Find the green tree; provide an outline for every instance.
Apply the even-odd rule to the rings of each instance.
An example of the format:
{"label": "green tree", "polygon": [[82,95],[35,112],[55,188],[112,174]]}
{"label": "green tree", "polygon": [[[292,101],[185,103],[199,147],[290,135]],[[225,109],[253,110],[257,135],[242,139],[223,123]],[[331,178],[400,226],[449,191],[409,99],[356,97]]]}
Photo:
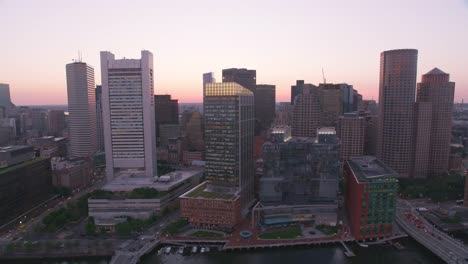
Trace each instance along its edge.
{"label": "green tree", "polygon": [[85,229],[86,227],[86,233],[89,235],[95,235],[96,231],[96,227],[95,225],[94,218],[92,217],[88,217],[88,219]]}

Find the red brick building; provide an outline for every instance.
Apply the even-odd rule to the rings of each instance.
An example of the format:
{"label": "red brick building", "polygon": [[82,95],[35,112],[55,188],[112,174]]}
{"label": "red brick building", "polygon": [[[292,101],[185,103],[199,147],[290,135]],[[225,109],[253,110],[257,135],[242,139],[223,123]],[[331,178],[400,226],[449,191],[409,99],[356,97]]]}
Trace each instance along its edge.
{"label": "red brick building", "polygon": [[398,186],[397,173],[374,157],[368,156],[363,156],[352,158],[347,161],[344,168],[345,185],[346,187],[345,198],[351,230],[356,240],[362,240],[387,237],[392,235],[393,231],[393,224],[395,215],[397,194]]}
{"label": "red brick building", "polygon": [[192,226],[211,229],[212,228],[216,229],[221,228],[226,229],[230,229],[239,223],[241,219],[241,212],[240,197],[239,195],[216,191],[207,189],[206,183],[202,183],[180,197],[180,213],[181,217],[186,218]]}

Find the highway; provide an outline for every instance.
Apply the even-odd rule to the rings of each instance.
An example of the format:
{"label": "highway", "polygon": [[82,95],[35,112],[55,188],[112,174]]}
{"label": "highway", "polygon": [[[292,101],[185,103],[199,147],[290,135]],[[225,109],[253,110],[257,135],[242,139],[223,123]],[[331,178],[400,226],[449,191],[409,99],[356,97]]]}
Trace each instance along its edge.
{"label": "highway", "polygon": [[438,256],[447,263],[462,264],[468,264],[468,247],[461,242],[451,237],[450,236],[434,227],[408,203],[399,202],[396,217],[396,221],[402,228],[406,232],[417,241]]}

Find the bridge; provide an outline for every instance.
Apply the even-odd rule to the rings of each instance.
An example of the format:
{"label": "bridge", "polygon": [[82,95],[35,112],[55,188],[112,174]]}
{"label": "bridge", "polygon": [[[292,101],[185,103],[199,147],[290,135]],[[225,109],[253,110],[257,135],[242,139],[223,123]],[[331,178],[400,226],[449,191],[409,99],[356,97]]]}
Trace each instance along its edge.
{"label": "bridge", "polygon": [[406,209],[399,206],[396,215],[396,221],[406,233],[440,258],[447,263],[454,264],[468,264],[468,248],[461,242],[451,237],[450,236],[434,227],[415,210],[411,207]]}
{"label": "bridge", "polygon": [[116,251],[111,260],[109,264],[137,264],[142,256],[153,250],[160,243],[160,239],[150,236],[141,236],[135,241],[130,240],[121,245],[121,249]]}

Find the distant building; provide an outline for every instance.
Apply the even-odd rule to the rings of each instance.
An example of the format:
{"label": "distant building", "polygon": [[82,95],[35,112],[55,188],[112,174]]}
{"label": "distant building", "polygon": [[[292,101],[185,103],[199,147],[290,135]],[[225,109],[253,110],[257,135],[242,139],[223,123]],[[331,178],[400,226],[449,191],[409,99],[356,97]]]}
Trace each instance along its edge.
{"label": "distant building", "polygon": [[[52,176],[51,175],[50,160],[45,158],[37,158],[33,159],[32,147],[28,147],[12,150],[12,152],[25,152],[11,155],[17,156],[11,158],[24,161],[20,163],[14,162],[6,164],[16,164],[5,168],[0,168],[0,202],[0,225],[3,225],[45,201],[53,196]],[[3,158],[0,163],[5,164]]]}
{"label": "distant building", "polygon": [[106,51],[101,51],[102,99],[104,130],[104,135],[106,158],[106,171],[108,182],[121,173],[125,175],[138,175],[149,179],[156,175],[156,149],[154,97],[154,85],[153,54],[148,51],[141,51],[141,59],[115,59],[114,54]]}
{"label": "distant building", "polygon": [[171,138],[177,138],[179,137],[181,133],[179,124],[160,124],[159,129],[159,145],[167,147],[168,145],[168,140]]}
{"label": "distant building", "polygon": [[292,107],[290,103],[288,102],[281,102],[277,108],[275,114],[274,126],[291,126],[292,112]]}
{"label": "distant building", "polygon": [[256,70],[250,70],[243,68],[232,68],[228,69],[223,69],[222,72],[222,82],[224,83],[229,82],[233,82],[237,83],[243,87],[248,89],[254,93],[255,93],[256,85]]}
{"label": "distant building", "polygon": [[50,158],[53,157],[63,157],[67,156],[67,139],[62,137],[45,136],[45,137],[31,138],[27,140],[28,144],[34,147],[35,150],[39,152],[40,157]]}
{"label": "distant building", "polygon": [[346,113],[338,119],[337,133],[340,140],[340,160],[343,162],[349,159],[349,158],[362,156],[364,154],[365,138],[365,119],[357,113]]}
{"label": "distant building", "polygon": [[45,110],[41,109],[31,109],[30,113],[31,117],[32,127],[33,130],[37,131],[37,132],[39,136],[43,136],[47,135],[48,128],[47,117],[47,113]]}
{"label": "distant building", "polygon": [[379,112],[378,142],[377,143],[377,157],[383,162],[395,170],[403,177],[408,177],[410,173],[412,165],[412,157],[414,142],[413,136],[414,128],[414,113],[413,109],[415,100],[415,95],[418,51],[413,49],[404,49],[400,50],[393,50],[381,52],[380,71]]}
{"label": "distant building", "polygon": [[97,128],[98,146],[98,150],[100,151],[104,151],[104,133],[103,120],[102,99],[102,87],[101,85],[97,85],[95,90],[96,102],[96,116]]}
{"label": "distant building", "polygon": [[417,134],[415,138],[416,144],[421,147],[416,149],[415,159],[418,160],[421,166],[426,166],[427,170],[426,175],[419,173],[414,177],[422,177],[437,176],[447,172],[449,164],[450,148],[452,133],[452,117],[455,88],[455,83],[450,81],[450,75],[437,68],[435,68],[422,76],[422,82],[417,84],[417,92],[416,105],[424,108],[417,111],[418,115],[415,123]]}
{"label": "distant building", "polygon": [[293,105],[296,97],[300,94],[307,94],[311,93],[311,91],[315,90],[318,88],[314,85],[310,84],[305,84],[304,80],[297,80],[296,83],[296,85],[291,86],[291,100],[290,104]]}
{"label": "distant building", "polygon": [[272,124],[275,118],[275,114],[276,100],[275,98],[276,94],[275,89],[275,85],[260,84],[256,86],[254,94],[255,106],[256,130],[256,135],[265,134],[266,130],[268,130]]}
{"label": "distant building", "polygon": [[204,140],[204,124],[203,117],[201,113],[197,111],[185,111],[182,113],[181,124],[181,136],[185,138],[186,144],[186,149],[190,151],[204,151],[205,147]]}
{"label": "distant building", "polygon": [[173,124],[171,125],[179,124],[179,107],[177,99],[172,99],[170,95],[154,95],[155,109],[156,134],[157,137],[160,137],[160,125]]}
{"label": "distant building", "polygon": [[322,113],[320,103],[320,99],[318,91],[315,87],[312,89],[306,89],[301,93],[296,95],[293,105],[292,116],[292,135],[299,137],[315,137],[317,129],[321,126],[321,117]]}
{"label": "distant building", "polygon": [[2,111],[5,111],[5,117],[8,117],[10,112],[15,108],[15,105],[12,103],[10,95],[10,89],[9,84],[6,84],[0,83],[0,107],[3,107],[4,110]]}
{"label": "distant building", "polygon": [[183,155],[182,153],[183,159],[183,164],[187,166],[188,166],[192,165],[194,161],[203,161],[204,159],[203,152],[199,151],[183,151]]}
{"label": "distant building", "polygon": [[331,84],[320,84],[318,88],[319,88],[320,99],[321,115],[321,126],[336,126],[337,118],[343,114],[343,94],[342,90],[339,85]]}
{"label": "distant building", "polygon": [[344,166],[345,198],[351,230],[353,235],[356,240],[363,240],[381,238],[392,236],[394,230],[393,225],[395,217],[398,189],[398,173],[393,170],[374,157],[368,156],[362,156],[349,159]]}
{"label": "distant building", "polygon": [[63,131],[66,127],[65,119],[65,115],[63,110],[50,110],[48,113],[47,119],[48,123],[48,135],[51,136],[60,137],[63,135]]}
{"label": "distant building", "polygon": [[93,168],[89,159],[79,158],[70,159],[61,157],[53,157],[51,159],[52,177],[54,186],[64,187],[74,190],[72,189],[82,188],[90,184],[93,173]]}
{"label": "distant building", "polygon": [[1,147],[0,148],[0,168],[4,168],[16,165],[24,162],[29,161],[35,158],[35,153],[33,147],[25,145],[11,145],[13,146]]}
{"label": "distant building", "polygon": [[72,157],[79,157],[92,156],[97,150],[97,136],[96,111],[94,69],[88,64],[81,62],[75,62],[66,65],[68,103],[69,121],[69,131],[70,153]]}
{"label": "distant building", "polygon": [[13,118],[0,118],[0,146],[4,146],[14,144],[17,134],[16,120]]}

